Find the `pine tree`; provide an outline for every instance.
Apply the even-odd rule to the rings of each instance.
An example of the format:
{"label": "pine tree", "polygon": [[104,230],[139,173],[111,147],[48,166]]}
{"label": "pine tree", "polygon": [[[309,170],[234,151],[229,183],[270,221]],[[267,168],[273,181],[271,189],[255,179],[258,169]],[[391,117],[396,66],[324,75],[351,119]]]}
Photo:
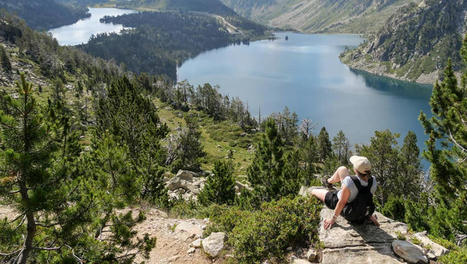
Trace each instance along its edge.
{"label": "pine tree", "polygon": [[318,148],[315,137],[314,136],[310,134],[306,140],[303,147],[301,148],[302,160],[304,161],[305,165],[305,180],[304,184],[306,185],[310,184],[314,177],[313,175],[316,171],[315,165],[319,160],[318,152]]}
{"label": "pine tree", "polygon": [[155,201],[166,195],[163,183],[163,175],[166,158],[166,151],[161,145],[161,140],[168,134],[168,127],[161,122],[157,114],[157,110],[151,99],[142,95],[142,90],[127,78],[123,77],[113,81],[106,96],[102,96],[98,100],[96,112],[96,136],[100,137],[107,134],[107,132],[116,137],[126,145],[128,152],[128,157],[140,178],[141,182],[143,186],[140,190],[142,197]]}
{"label": "pine tree", "polygon": [[349,141],[342,130],[341,129],[333,139],[333,143],[332,146],[335,155],[339,164],[344,165],[344,166],[348,164],[351,153],[350,152],[350,145]]}
{"label": "pine tree", "polygon": [[38,213],[50,198],[49,194],[56,193],[49,184],[55,177],[48,171],[52,161],[52,153],[57,150],[58,144],[47,135],[47,128],[43,122],[40,110],[33,96],[32,84],[26,82],[25,76],[21,74],[21,82],[17,84],[17,91],[20,96],[16,101],[7,95],[1,98],[3,107],[1,114],[1,146],[4,162],[3,166],[9,173],[3,177],[2,182],[9,181],[6,186],[7,190],[3,195],[16,201],[14,205],[24,219],[26,224],[24,244],[21,250],[16,252],[17,263],[25,264],[34,250],[34,241],[37,231]]}
{"label": "pine tree", "polygon": [[[460,86],[453,71],[451,62],[449,59],[442,81],[435,84],[430,102],[433,117],[429,119],[423,112],[419,117],[429,138],[426,142],[427,149],[422,154],[431,164],[430,176],[435,183],[436,195],[436,207],[431,207],[429,212],[430,218],[430,230],[432,234],[444,237],[453,240],[456,233],[467,233],[467,226],[463,220],[467,219],[467,128],[467,89],[466,85],[467,70],[464,74]],[[467,65],[467,35],[461,51],[463,59]]]}
{"label": "pine tree", "polygon": [[248,179],[254,189],[254,191],[261,201],[268,201],[282,197],[297,192],[297,188],[301,175],[295,172],[298,167],[298,155],[296,152],[292,157],[288,154],[284,156],[284,150],[285,144],[278,131],[275,121],[270,118],[264,122],[265,126],[265,132],[262,136],[261,140],[258,144],[254,159],[247,172]]}
{"label": "pine tree", "polygon": [[419,198],[421,190],[421,183],[423,176],[421,166],[420,153],[419,149],[417,145],[417,138],[415,132],[409,131],[404,139],[403,145],[400,152],[400,166],[398,170],[398,174],[400,178],[397,180],[398,188],[405,191],[404,197],[406,198],[414,199]]}
{"label": "pine tree", "polygon": [[318,154],[321,162],[323,162],[329,157],[332,155],[332,144],[329,138],[329,135],[324,126],[320,131],[317,141],[318,145]]}
{"label": "pine tree", "polygon": [[181,169],[196,171],[200,171],[201,160],[206,154],[203,149],[200,139],[201,133],[198,128],[198,124],[195,116],[186,116],[185,120],[187,127],[182,129],[182,130],[177,141],[176,152],[176,156],[175,160],[172,165],[172,171],[175,172]]}
{"label": "pine tree", "polygon": [[[148,251],[154,246],[155,240],[146,235],[143,239],[136,238],[132,229],[136,223],[129,214],[121,215],[116,213],[116,203],[120,198],[119,193],[109,192],[104,183],[114,180],[109,174],[97,174],[103,177],[91,177],[100,168],[105,169],[105,164],[101,162],[96,163],[83,152],[79,143],[79,135],[72,130],[73,125],[67,113],[61,112],[64,108],[59,105],[50,104],[46,109],[37,104],[34,98],[32,84],[26,82],[25,76],[21,74],[21,82],[17,84],[19,99],[14,99],[4,93],[0,99],[1,157],[0,195],[14,206],[19,215],[13,222],[0,221],[0,252],[9,251],[0,255],[1,263],[45,263],[53,259],[56,263],[73,263],[78,262],[101,263],[123,261],[132,261],[140,251],[147,256]],[[125,174],[126,181],[118,181],[112,187],[118,190],[129,187],[135,178]],[[97,234],[101,232],[104,225],[111,226],[105,242],[101,240]],[[6,240],[4,234],[8,236]]]}
{"label": "pine tree", "polygon": [[3,71],[9,73],[12,71],[12,66],[8,55],[3,45],[0,45],[0,59]]}
{"label": "pine tree", "polygon": [[199,199],[202,204],[207,205],[211,203],[222,204],[233,204],[235,197],[235,181],[233,175],[233,166],[231,162],[221,161],[216,161],[214,165],[213,174],[208,177],[204,187],[199,196]]}
{"label": "pine tree", "polygon": [[[465,184],[467,177],[467,167],[466,163],[467,157],[467,94],[466,87],[459,87],[458,83],[453,71],[451,61],[449,61],[444,73],[444,79],[441,83],[437,82],[434,87],[430,103],[433,112],[433,116],[429,121],[425,114],[421,114],[420,118],[427,134],[429,135],[429,139],[426,143],[428,149],[423,153],[425,158],[431,162],[431,176],[436,182],[436,188],[443,200],[446,202],[455,198],[465,191]],[[436,144],[441,144],[444,149],[438,149]],[[467,62],[467,56],[463,58]]]}

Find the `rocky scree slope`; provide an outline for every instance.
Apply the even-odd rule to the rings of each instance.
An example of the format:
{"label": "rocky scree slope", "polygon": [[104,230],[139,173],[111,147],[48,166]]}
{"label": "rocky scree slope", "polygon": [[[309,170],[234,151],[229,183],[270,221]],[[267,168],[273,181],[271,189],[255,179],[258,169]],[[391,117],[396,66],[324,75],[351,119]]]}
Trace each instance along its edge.
{"label": "rocky scree slope", "polygon": [[328,32],[351,33],[375,33],[383,26],[387,18],[394,14],[401,7],[409,3],[414,2],[418,4],[422,0],[316,0],[221,0],[228,6],[232,8],[238,13],[256,21],[276,27],[293,29],[305,32]]}
{"label": "rocky scree slope", "polygon": [[345,52],[341,55],[342,61],[353,68],[404,80],[415,81],[421,83],[434,83],[447,64],[447,57],[452,59],[455,70],[459,72],[462,66],[459,52],[466,29],[467,17],[467,0],[427,0],[418,5],[413,4],[405,7],[389,19],[384,27],[375,35],[356,49]]}

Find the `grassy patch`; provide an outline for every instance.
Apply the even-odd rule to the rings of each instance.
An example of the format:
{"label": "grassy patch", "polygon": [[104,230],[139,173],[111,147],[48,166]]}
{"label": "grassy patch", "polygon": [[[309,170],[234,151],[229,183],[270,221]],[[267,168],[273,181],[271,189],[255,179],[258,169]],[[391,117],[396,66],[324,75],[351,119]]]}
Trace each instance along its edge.
{"label": "grassy patch", "polygon": [[[204,150],[207,154],[202,165],[202,170],[211,170],[215,161],[225,159],[230,155],[235,166],[234,176],[238,179],[242,180],[253,158],[254,152],[249,150],[250,146],[257,142],[260,134],[253,134],[245,133],[238,124],[231,121],[216,121],[200,111],[189,111],[198,115],[198,121],[200,126],[201,136],[201,140]],[[156,100],[155,102],[159,109],[158,113],[161,120],[167,124],[173,134],[179,126],[185,126],[185,122],[183,118],[184,112],[173,109],[168,105]]]}

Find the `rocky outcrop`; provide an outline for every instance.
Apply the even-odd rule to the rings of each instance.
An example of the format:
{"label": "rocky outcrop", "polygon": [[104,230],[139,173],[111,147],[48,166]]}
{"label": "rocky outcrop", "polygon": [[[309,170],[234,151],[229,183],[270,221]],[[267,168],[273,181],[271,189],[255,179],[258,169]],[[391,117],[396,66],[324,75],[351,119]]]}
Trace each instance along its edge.
{"label": "rocky outcrop", "polygon": [[352,68],[403,80],[432,84],[437,80],[447,64],[448,57],[452,59],[455,71],[459,72],[462,67],[462,61],[459,54],[463,37],[466,31],[467,19],[465,11],[467,7],[467,0],[442,0],[440,1],[424,1],[419,4],[412,4],[403,7],[387,21],[380,31],[356,49],[344,52],[341,56],[341,60]]}
{"label": "rocky outcrop", "polygon": [[197,196],[200,192],[204,186],[206,179],[203,177],[199,177],[199,174],[190,171],[184,170],[180,170],[174,177],[166,179],[166,187],[168,190],[168,194],[170,199],[179,199],[180,197],[185,200],[197,200]]}
{"label": "rocky outcrop", "polygon": [[209,235],[209,236],[204,239],[203,238],[202,244],[204,252],[209,256],[214,258],[215,257],[219,256],[219,255],[224,248],[225,233],[221,232],[214,232]]}
{"label": "rocky outcrop", "polygon": [[[430,240],[424,233],[410,234],[408,231],[408,226],[404,223],[392,220],[379,213],[375,213],[381,226],[378,227],[372,224],[356,225],[352,225],[342,217],[338,217],[337,221],[331,229],[325,230],[323,224],[325,219],[331,219],[335,211],[323,207],[321,213],[321,223],[319,229],[319,238],[324,247],[321,251],[321,263],[333,264],[334,263],[346,264],[361,263],[388,263],[386,264],[406,263],[414,259],[420,260],[429,258],[434,259],[448,252],[445,248]],[[313,189],[323,187],[302,187],[299,194],[308,197]],[[416,246],[409,241],[416,238],[424,248]],[[397,244],[396,254],[393,249],[393,243]],[[408,241],[398,242],[401,238],[406,238]]]}

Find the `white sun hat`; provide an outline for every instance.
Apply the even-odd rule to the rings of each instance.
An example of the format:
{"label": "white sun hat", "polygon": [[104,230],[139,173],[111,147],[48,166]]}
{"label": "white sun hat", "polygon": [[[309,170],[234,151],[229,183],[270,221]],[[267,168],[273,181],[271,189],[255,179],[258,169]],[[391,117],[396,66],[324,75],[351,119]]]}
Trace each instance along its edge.
{"label": "white sun hat", "polygon": [[354,169],[355,169],[362,174],[368,174],[371,170],[371,164],[369,160],[365,157],[361,156],[351,156],[349,160],[353,165]]}

